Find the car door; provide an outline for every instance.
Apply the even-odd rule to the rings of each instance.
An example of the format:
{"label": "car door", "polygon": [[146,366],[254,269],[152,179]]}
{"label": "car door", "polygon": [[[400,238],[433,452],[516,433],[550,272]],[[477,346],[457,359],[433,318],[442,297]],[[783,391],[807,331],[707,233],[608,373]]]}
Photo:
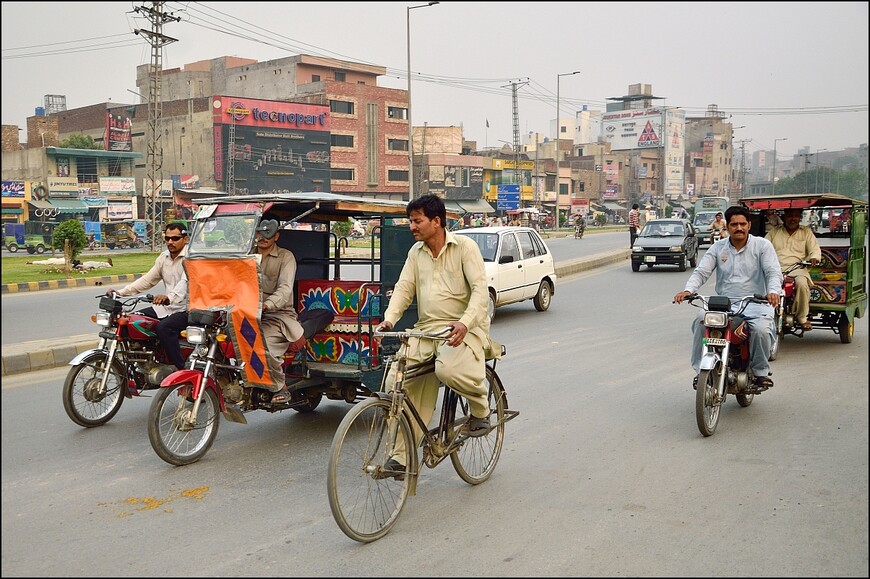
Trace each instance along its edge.
{"label": "car door", "polygon": [[522,257],[517,239],[513,231],[508,231],[501,235],[496,266],[497,272],[497,278],[495,283],[497,295],[497,306],[522,300],[524,296],[525,275]]}
{"label": "car door", "polygon": [[531,230],[517,232],[520,250],[523,257],[522,261],[525,278],[524,291],[524,298],[531,298],[535,296],[542,280],[552,272],[552,258],[542,240]]}

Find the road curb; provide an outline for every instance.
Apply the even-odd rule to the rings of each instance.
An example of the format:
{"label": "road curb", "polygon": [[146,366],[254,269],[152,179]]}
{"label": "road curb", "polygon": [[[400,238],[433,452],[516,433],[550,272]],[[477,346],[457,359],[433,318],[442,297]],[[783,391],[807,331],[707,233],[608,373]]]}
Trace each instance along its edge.
{"label": "road curb", "polygon": [[4,284],[0,285],[0,294],[29,292],[53,289],[66,289],[79,287],[109,285],[121,282],[131,282],[144,275],[140,273],[135,274],[124,274],[108,276],[77,278],[31,282],[25,282],[13,284]]}
{"label": "road curb", "polygon": [[[64,366],[78,354],[96,346],[97,340],[95,333],[50,340],[29,341],[3,347],[2,362],[2,375],[5,376]],[[575,274],[629,259],[631,253],[629,249],[601,253],[557,263],[555,272],[560,279]],[[17,289],[10,289],[9,294],[21,291],[36,291],[44,289],[56,289],[96,285],[98,281],[107,284],[132,280],[142,276],[139,274],[94,278],[13,284]],[[6,284],[3,284],[3,293],[7,293]],[[58,282],[75,282],[62,285]]]}

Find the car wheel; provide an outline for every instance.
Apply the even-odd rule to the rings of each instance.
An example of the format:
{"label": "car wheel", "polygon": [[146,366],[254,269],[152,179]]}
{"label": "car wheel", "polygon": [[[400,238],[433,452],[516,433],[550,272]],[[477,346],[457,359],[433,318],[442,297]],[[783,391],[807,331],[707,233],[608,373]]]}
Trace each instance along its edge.
{"label": "car wheel", "polygon": [[640,268],[641,263],[632,261],[631,266],[633,272],[637,272],[641,269]]}
{"label": "car wheel", "polygon": [[687,268],[687,258],[686,254],[682,254],[680,258],[679,267],[679,271],[681,272],[685,272]]}
{"label": "car wheel", "polygon": [[542,280],[537,293],[534,298],[534,305],[537,311],[546,311],[550,306],[552,297],[551,286],[547,280]]}

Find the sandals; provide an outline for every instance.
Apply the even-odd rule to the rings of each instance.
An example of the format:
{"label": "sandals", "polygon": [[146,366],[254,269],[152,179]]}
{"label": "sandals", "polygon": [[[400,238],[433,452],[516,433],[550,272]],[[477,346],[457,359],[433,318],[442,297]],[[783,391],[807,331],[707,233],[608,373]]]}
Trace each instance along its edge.
{"label": "sandals", "polygon": [[774,383],[773,383],[772,379],[766,376],[756,377],[755,376],[754,383],[757,387],[769,388],[773,387]]}
{"label": "sandals", "polygon": [[291,398],[291,395],[285,385],[280,391],[274,392],[270,401],[271,404],[283,404],[289,402]]}
{"label": "sandals", "polygon": [[801,328],[804,332],[812,330],[812,325],[810,321],[807,321],[800,324],[799,324]]}
{"label": "sandals", "polygon": [[490,420],[489,416],[482,418],[475,417],[470,414],[464,426],[464,433],[471,437],[477,437],[484,436],[490,432]]}

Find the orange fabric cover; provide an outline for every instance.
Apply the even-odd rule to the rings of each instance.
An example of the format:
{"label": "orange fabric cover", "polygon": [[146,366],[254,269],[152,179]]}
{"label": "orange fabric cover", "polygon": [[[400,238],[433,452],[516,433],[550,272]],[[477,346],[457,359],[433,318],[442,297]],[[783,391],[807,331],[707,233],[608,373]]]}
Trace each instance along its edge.
{"label": "orange fabric cover", "polygon": [[262,334],[259,321],[261,306],[258,265],[254,255],[229,258],[212,258],[190,257],[185,260],[184,265],[189,281],[189,308],[210,310],[226,308],[230,315],[231,325],[228,329],[238,357],[245,362],[246,381],[253,385],[263,385],[270,388],[283,382],[280,364],[269,355]]}

